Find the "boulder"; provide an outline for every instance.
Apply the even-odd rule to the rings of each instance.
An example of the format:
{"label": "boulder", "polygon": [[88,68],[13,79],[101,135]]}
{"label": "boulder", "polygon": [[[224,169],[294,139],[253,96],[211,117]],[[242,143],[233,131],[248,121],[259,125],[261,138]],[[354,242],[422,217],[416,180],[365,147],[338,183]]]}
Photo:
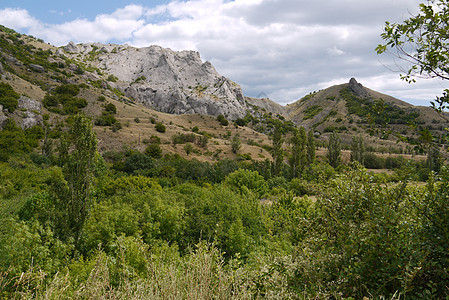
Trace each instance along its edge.
{"label": "boulder", "polygon": [[41,66],[36,64],[30,64],[29,66],[31,70],[32,70],[39,73],[44,73],[45,71],[44,67]]}
{"label": "boulder", "polygon": [[23,117],[21,127],[24,130],[43,123],[43,119],[41,115],[41,102],[37,101],[24,96],[21,96],[18,100],[18,109],[23,112]]}
{"label": "boulder", "polygon": [[80,51],[80,50],[76,44],[72,41],[70,41],[64,48],[65,51],[69,53],[79,53]]}

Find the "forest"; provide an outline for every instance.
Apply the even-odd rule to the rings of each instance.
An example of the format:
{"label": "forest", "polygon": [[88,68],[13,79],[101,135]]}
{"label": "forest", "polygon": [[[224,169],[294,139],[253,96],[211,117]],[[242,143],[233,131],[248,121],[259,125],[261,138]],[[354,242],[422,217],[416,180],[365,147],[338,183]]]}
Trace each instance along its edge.
{"label": "forest", "polygon": [[[443,298],[448,296],[449,219],[449,170],[430,154],[425,162],[402,159],[395,161],[394,173],[376,174],[365,170],[363,137],[355,137],[352,144],[351,163],[344,166],[339,159],[340,142],[336,133],[330,137],[327,159],[316,160],[314,140],[304,129],[294,130],[290,141],[296,155],[276,159],[276,130],[272,133],[274,161],[223,160],[213,163],[185,159],[178,155],[154,155],[154,149],[142,153],[132,149],[99,153],[92,120],[81,113],[68,117],[68,131],[46,133],[40,128],[23,131],[11,121],[0,132],[3,150],[0,168],[0,297],[6,299],[34,298],[39,299],[192,299],[288,298],[297,299],[323,298],[344,299],[378,298],[399,299]],[[61,139],[57,147],[43,144],[41,154],[34,150],[39,140],[52,133]]]}

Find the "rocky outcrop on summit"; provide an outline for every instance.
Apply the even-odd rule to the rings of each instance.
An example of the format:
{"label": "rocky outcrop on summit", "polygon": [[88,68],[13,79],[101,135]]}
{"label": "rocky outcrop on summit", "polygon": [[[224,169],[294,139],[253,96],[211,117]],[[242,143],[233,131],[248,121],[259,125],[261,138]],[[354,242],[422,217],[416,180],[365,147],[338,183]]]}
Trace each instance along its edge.
{"label": "rocky outcrop on summit", "polygon": [[366,91],[362,85],[363,84],[358,83],[356,79],[355,78],[351,78],[349,82],[348,87],[355,95],[362,98],[366,98],[369,97],[369,93]]}
{"label": "rocky outcrop on summit", "polygon": [[76,45],[72,43],[65,47],[66,52],[79,53],[86,56],[95,54],[97,58],[93,63],[97,67],[118,78],[117,82],[109,82],[110,85],[121,90],[126,95],[133,98],[146,105],[163,112],[175,114],[191,114],[196,113],[212,115],[222,114],[228,118],[233,119],[244,116],[248,108],[244,99],[242,91],[239,85],[220,75],[208,61],[202,62],[199,53],[194,51],[175,51],[157,46],[152,46],[144,48],[136,48],[128,46],[95,44],[86,44]]}

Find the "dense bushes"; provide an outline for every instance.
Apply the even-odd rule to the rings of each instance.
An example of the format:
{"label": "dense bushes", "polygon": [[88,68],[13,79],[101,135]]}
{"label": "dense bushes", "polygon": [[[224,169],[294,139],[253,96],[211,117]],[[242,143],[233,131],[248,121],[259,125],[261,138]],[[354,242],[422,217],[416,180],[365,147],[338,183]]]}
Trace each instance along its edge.
{"label": "dense bushes", "polygon": [[[185,159],[177,155],[166,155],[160,158],[157,150],[149,149],[143,153],[133,150],[105,153],[105,158],[114,167],[108,170],[96,154],[87,177],[76,168],[77,154],[84,143],[62,149],[62,159],[53,159],[63,167],[48,162],[43,164],[36,159],[14,157],[7,162],[0,162],[0,221],[3,225],[0,235],[0,298],[25,297],[98,298],[106,295],[117,298],[142,296],[152,298],[180,297],[261,298],[391,298],[395,295],[410,298],[447,298],[447,276],[449,237],[447,232],[449,177],[447,169],[443,166],[438,176],[430,172],[427,186],[408,184],[411,171],[404,168],[425,168],[425,163],[411,163],[399,158],[386,159],[384,163],[398,168],[394,184],[390,185],[367,172],[357,163],[335,169],[326,163],[315,162],[306,167],[299,178],[290,179],[287,165],[283,166],[278,176],[272,176],[270,161],[261,162],[222,160],[214,164]],[[79,235],[68,232],[65,221],[68,217],[72,190],[84,177],[90,180],[76,199],[87,196],[88,214],[80,221]],[[77,136],[75,129],[70,131],[68,142]],[[92,135],[86,135],[86,145],[92,144]],[[153,137],[151,145],[160,146]],[[10,123],[10,130],[19,130]]]}
{"label": "dense bushes", "polygon": [[[59,86],[51,93],[47,93],[43,100],[43,106],[50,110],[57,113],[68,114],[73,115],[80,112],[81,109],[87,106],[87,102],[86,99],[77,97],[80,91],[80,86],[73,84],[64,84]],[[61,110],[60,105],[63,105]]]}
{"label": "dense bushes", "polygon": [[10,113],[14,112],[18,105],[18,100],[20,97],[20,95],[16,93],[10,85],[6,83],[0,83],[0,105],[2,105],[3,109],[7,109]]}

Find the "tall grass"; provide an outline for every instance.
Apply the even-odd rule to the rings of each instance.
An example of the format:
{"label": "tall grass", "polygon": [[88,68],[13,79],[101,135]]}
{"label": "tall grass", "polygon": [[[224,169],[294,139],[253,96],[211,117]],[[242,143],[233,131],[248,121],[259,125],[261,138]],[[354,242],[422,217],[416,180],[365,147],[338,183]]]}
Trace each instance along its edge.
{"label": "tall grass", "polygon": [[145,256],[145,269],[140,275],[128,262],[126,248],[117,259],[108,256],[100,250],[86,280],[79,277],[69,271],[49,275],[31,268],[17,277],[9,278],[8,272],[0,273],[0,298],[11,299],[260,299],[294,299],[300,297],[288,288],[286,274],[275,270],[272,264],[255,268],[243,267],[237,262],[231,262],[225,265],[222,253],[210,244],[201,243],[185,257],[174,259],[160,255],[153,255],[143,249],[141,254]]}

